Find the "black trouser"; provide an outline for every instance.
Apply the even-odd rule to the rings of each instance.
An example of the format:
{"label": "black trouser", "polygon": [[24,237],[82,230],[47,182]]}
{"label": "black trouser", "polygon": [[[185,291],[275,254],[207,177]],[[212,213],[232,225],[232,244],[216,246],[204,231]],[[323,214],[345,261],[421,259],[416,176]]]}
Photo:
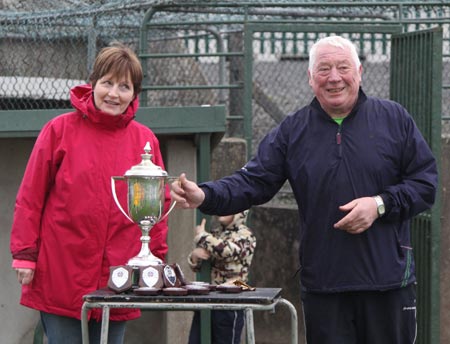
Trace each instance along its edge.
{"label": "black trouser", "polygon": [[[213,310],[211,313],[211,330],[212,344],[239,344],[244,323],[244,311],[240,310],[222,310],[224,311]],[[189,344],[201,344],[200,335],[200,311],[195,311],[189,337]]]}
{"label": "black trouser", "polygon": [[302,300],[305,324],[307,344],[410,344],[415,343],[417,334],[416,311],[416,297],[415,284],[402,288],[385,291],[373,291],[347,292],[327,294],[302,292]]}

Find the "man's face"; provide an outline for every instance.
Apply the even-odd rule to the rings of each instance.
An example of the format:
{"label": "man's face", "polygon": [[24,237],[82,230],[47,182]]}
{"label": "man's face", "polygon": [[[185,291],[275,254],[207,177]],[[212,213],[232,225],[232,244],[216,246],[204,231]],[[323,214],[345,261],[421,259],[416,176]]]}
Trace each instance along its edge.
{"label": "man's face", "polygon": [[356,102],[361,81],[362,67],[357,68],[355,63],[348,48],[344,48],[336,47],[332,45],[325,44],[317,47],[316,54],[316,59],[312,71],[308,71],[309,77],[309,83],[322,107],[331,117],[343,117],[349,114]]}

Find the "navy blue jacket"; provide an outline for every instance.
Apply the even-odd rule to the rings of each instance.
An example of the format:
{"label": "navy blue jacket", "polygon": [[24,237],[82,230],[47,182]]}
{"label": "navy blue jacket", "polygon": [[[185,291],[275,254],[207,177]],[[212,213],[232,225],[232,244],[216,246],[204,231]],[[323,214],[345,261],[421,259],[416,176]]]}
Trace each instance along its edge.
{"label": "navy blue jacket", "polygon": [[[405,286],[415,281],[414,262],[410,237],[410,218],[431,207],[434,201],[438,182],[437,168],[435,158],[411,117],[401,105],[392,101],[368,97],[360,90],[357,104],[340,126],[325,113],[316,98],[311,104],[288,116],[261,141],[256,155],[240,170],[229,176],[217,181],[200,184],[207,197],[199,209],[206,214],[233,214],[270,200],[288,179],[298,204],[301,243],[299,251],[302,289],[314,292],[330,292],[364,290],[385,290]],[[337,208],[354,199],[381,194],[387,209],[385,216],[378,218],[368,230],[357,235],[333,228],[333,224],[346,215]]]}

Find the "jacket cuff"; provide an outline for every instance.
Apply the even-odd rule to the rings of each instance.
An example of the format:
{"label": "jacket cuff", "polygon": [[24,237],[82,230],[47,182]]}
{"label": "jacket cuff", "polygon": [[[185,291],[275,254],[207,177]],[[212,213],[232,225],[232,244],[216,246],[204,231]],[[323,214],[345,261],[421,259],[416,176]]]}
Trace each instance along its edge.
{"label": "jacket cuff", "polygon": [[195,236],[193,240],[195,245],[199,245],[197,244],[204,238],[210,236],[208,235],[212,235],[208,232],[205,231],[201,232]]}
{"label": "jacket cuff", "polygon": [[12,255],[13,259],[18,260],[37,261],[38,253],[38,249],[36,248],[27,248],[15,253],[13,251]]}
{"label": "jacket cuff", "polygon": [[198,209],[206,214],[209,214],[208,209],[208,204],[210,200],[211,196],[210,195],[211,191],[210,191],[209,187],[203,184],[199,184],[200,189],[204,192],[205,197],[203,201],[198,208]]}
{"label": "jacket cuff", "polygon": [[392,198],[389,193],[383,193],[378,195],[382,198],[385,207],[385,211],[387,215],[393,207],[393,202]]}
{"label": "jacket cuff", "polygon": [[13,269],[26,268],[32,269],[35,270],[36,266],[36,262],[32,261],[26,260],[13,259],[12,266]]}
{"label": "jacket cuff", "polygon": [[187,262],[188,260],[188,264],[193,271],[196,272],[200,271],[201,266],[202,264],[202,260],[198,259],[196,264],[195,265],[192,261],[192,252],[188,255]]}

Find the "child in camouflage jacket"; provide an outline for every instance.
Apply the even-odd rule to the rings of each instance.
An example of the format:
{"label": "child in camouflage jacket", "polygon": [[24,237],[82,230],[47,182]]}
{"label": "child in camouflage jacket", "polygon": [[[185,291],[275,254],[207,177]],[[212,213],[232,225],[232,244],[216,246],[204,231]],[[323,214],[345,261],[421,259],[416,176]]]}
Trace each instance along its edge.
{"label": "child in camouflage jacket", "polygon": [[[197,272],[200,270],[203,260],[211,260],[211,279],[214,284],[229,284],[238,279],[247,282],[249,269],[253,256],[256,245],[256,239],[249,228],[245,224],[249,210],[237,214],[218,217],[219,227],[212,229],[210,233],[205,230],[205,220],[203,219],[200,225],[195,228],[195,235],[194,239],[195,249],[189,254],[188,262],[193,271]],[[222,311],[211,311],[211,323],[212,343],[239,343],[244,322],[244,316],[243,311],[234,311],[230,310]],[[195,344],[200,343],[200,317],[199,312],[195,312],[189,339],[189,344]]]}

